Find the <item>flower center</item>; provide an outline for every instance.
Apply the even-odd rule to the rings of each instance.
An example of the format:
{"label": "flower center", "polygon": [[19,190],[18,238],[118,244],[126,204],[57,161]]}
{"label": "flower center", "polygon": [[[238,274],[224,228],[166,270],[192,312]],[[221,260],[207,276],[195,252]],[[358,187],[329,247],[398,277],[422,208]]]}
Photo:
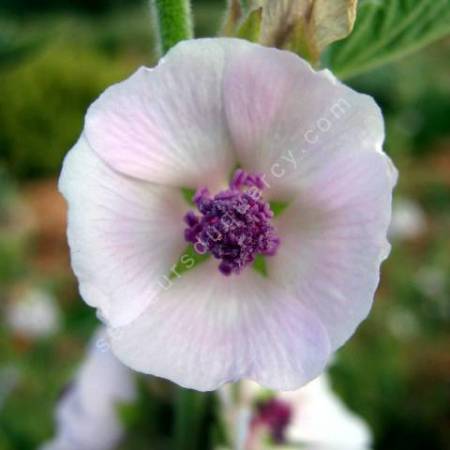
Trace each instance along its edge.
{"label": "flower center", "polygon": [[272,398],[257,405],[256,415],[252,419],[251,425],[253,429],[262,426],[267,427],[274,443],[281,444],[286,441],[286,430],[291,421],[293,413],[292,407],[287,403],[282,400],[276,398]]}
{"label": "flower center", "polygon": [[184,220],[188,226],[185,230],[185,239],[189,242],[193,243],[195,251],[200,254],[210,252],[215,258],[220,260],[219,269],[223,275],[238,274],[246,266],[253,262],[258,254],[269,256],[274,255],[279,245],[280,241],[272,224],[273,213],[268,202],[264,201],[261,194],[264,188],[263,178],[258,175],[248,173],[238,168],[234,175],[228,189],[220,192],[212,197],[206,187],[198,189],[193,200],[200,214],[196,215],[193,211],[189,211],[185,216]]}

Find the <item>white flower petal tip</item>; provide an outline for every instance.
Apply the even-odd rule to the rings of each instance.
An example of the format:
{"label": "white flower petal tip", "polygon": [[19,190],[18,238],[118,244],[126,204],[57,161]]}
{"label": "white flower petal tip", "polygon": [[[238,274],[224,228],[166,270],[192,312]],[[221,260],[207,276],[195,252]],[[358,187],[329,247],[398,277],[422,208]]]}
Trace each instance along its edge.
{"label": "white flower petal tip", "polygon": [[122,438],[124,431],[117,414],[117,409],[120,403],[132,403],[136,398],[136,390],[132,372],[113,356],[106,342],[104,329],[99,329],[94,336],[86,358],[82,364],[74,380],[62,397],[56,409],[56,417],[57,427],[55,439],[41,446],[40,450],[109,450],[116,447]]}
{"label": "white flower petal tip", "polygon": [[[275,389],[296,389],[322,371],[332,352],[345,342],[369,313],[379,279],[380,264],[390,251],[386,233],[390,222],[392,193],[398,173],[382,149],[385,131],[381,111],[372,98],[347,88],[328,71],[317,72],[295,54],[235,39],[220,38],[185,41],[172,49],[155,69],[141,68],[127,80],[108,88],[89,109],[82,137],[66,158],[59,187],[70,205],[68,234],[73,265],[84,301],[97,308],[99,316],[110,328],[109,333],[114,353],[133,369],[165,377],[187,387],[208,391],[228,382],[248,377]],[[264,218],[267,229],[275,230],[276,251],[266,254],[267,279],[259,276],[249,267],[225,277],[218,272],[216,259],[179,276],[172,269],[190,239],[197,236],[195,229],[187,235],[183,218],[190,207],[183,203],[179,188],[208,188],[210,194],[230,195],[224,188],[233,168],[238,167],[264,184]],[[271,217],[270,200],[289,204],[281,216]],[[236,244],[241,255],[244,247],[241,230]],[[205,247],[219,259],[212,243]],[[198,216],[193,213],[191,227],[196,228]],[[204,205],[214,198],[204,194]]]}

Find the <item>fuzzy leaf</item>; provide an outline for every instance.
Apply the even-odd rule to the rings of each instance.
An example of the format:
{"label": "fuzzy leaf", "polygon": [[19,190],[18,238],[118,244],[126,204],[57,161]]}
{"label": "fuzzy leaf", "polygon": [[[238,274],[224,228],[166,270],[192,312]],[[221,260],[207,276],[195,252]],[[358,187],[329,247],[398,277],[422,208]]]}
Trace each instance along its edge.
{"label": "fuzzy leaf", "polygon": [[440,38],[450,33],[450,0],[365,0],[360,5],[354,31],[348,39],[333,46],[330,59],[332,69],[341,78],[347,78],[365,72],[383,64],[390,62],[421,48],[435,40]]}

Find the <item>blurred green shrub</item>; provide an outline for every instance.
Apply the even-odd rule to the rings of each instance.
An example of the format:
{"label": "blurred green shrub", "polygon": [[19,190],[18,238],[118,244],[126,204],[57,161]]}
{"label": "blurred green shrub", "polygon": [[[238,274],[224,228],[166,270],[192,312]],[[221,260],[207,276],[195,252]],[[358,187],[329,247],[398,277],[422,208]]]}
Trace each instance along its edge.
{"label": "blurred green shrub", "polygon": [[[406,153],[415,157],[421,157],[439,150],[439,143],[449,140],[450,136],[450,84],[448,74],[450,70],[450,58],[444,56],[450,53],[450,42],[447,38],[423,51],[415,54],[413,58],[406,58],[396,63],[387,65],[358,77],[352,79],[350,83],[356,90],[370,94],[375,98],[382,109],[387,126],[387,150],[394,156]],[[420,67],[432,67],[434,70],[419,70]]]}
{"label": "blurred green shrub", "polygon": [[121,62],[110,59],[93,50],[81,47],[64,45],[50,47],[29,59],[20,66],[10,68],[0,73],[0,84],[1,88],[0,103],[0,162],[4,162],[17,177],[28,177],[53,175],[58,172],[65,153],[75,142],[82,128],[84,115],[88,106],[107,86],[124,78],[132,69]]}
{"label": "blurred green shrub", "polygon": [[29,246],[29,228],[31,221],[31,215],[20,200],[16,185],[3,167],[0,166],[0,298],[4,294],[4,290],[8,285],[22,276],[25,272],[26,268],[25,260],[28,244]]}
{"label": "blurred green shrub", "polygon": [[43,32],[38,35],[31,33],[24,33],[17,24],[10,21],[0,19],[0,69],[7,65],[16,64],[40,47],[44,39]]}

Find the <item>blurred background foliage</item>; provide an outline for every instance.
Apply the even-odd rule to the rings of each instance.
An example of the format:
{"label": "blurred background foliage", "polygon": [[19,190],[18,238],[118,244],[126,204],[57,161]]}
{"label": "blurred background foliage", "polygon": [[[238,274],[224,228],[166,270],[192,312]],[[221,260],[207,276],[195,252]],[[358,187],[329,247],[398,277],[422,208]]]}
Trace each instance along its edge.
{"label": "blurred background foliage", "polygon": [[[37,286],[55,297],[62,316],[62,326],[53,335],[38,339],[25,338],[8,326],[3,313],[0,325],[0,450],[32,449],[52,434],[55,402],[82,357],[85,346],[96,324],[95,315],[79,298],[69,266],[65,237],[65,206],[56,191],[56,180],[64,155],[77,139],[87,107],[107,86],[128,76],[141,64],[155,64],[154,37],[147,3],[137,0],[0,0],[0,307],[3,312],[27,287]],[[449,236],[450,214],[450,40],[444,39],[420,52],[347,81],[356,89],[374,96],[384,111],[387,129],[386,149],[401,172],[395,201],[407,198],[424,214],[423,228],[413,236],[392,235],[393,248],[391,256],[383,266],[382,280],[373,312],[354,337],[339,353],[331,370],[334,387],[347,404],[366,419],[375,432],[375,449],[445,450],[450,442],[450,376],[449,335],[450,256]],[[139,403],[120,412],[130,432],[123,449],[169,448],[174,435],[181,436],[193,427],[202,430],[201,439],[192,448],[209,448],[210,442],[220,431],[207,425],[214,422],[214,399],[211,395],[200,396],[195,423],[179,424],[174,422],[176,408],[184,408],[189,398],[176,399],[169,383],[142,378]],[[220,22],[224,1],[193,1],[198,36],[213,35]]]}

